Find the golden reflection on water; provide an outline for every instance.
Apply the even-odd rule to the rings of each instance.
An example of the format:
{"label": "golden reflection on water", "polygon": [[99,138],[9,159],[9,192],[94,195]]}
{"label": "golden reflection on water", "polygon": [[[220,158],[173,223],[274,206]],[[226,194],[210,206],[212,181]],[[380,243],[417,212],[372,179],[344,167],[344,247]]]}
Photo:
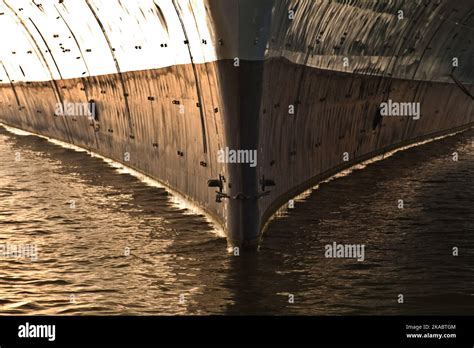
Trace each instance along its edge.
{"label": "golden reflection on water", "polygon": [[[13,136],[0,129],[0,244],[24,245],[35,244],[38,249],[38,260],[0,257],[0,314],[62,314],[66,315],[107,314],[166,314],[470,314],[474,312],[472,296],[474,260],[472,232],[473,165],[472,132],[406,151],[335,180],[321,184],[316,191],[310,192],[283,216],[270,222],[259,254],[234,257],[225,252],[226,241],[217,235],[203,217],[187,213],[171,202],[169,194],[161,188],[147,185],[127,174],[121,174],[98,158],[58,147],[38,138]],[[324,245],[334,242],[366,244],[366,261],[324,259]],[[453,258],[450,252],[451,245],[458,245],[464,253],[458,258]],[[401,307],[394,300],[400,291],[410,300]],[[405,210],[393,209],[400,197],[405,198]],[[450,156],[454,150],[459,152],[460,162],[453,163]],[[288,303],[289,295],[294,295],[295,303]]]}
{"label": "golden reflection on water", "polygon": [[[193,275],[184,267],[175,268],[175,263],[185,263],[190,260],[185,251],[186,244],[192,245],[196,238],[201,241],[222,244],[222,240],[212,233],[212,228],[201,217],[183,214],[183,210],[174,207],[167,192],[160,188],[147,186],[127,174],[121,175],[98,159],[50,145],[43,140],[32,137],[11,139],[2,132],[0,139],[1,155],[0,200],[0,242],[15,247],[35,245],[38,251],[38,261],[16,256],[0,259],[3,268],[8,274],[1,277],[0,296],[3,300],[1,313],[62,314],[88,312],[106,313],[144,311],[183,315],[193,303],[193,296],[203,291],[204,284],[186,286],[187,278]],[[118,295],[124,304],[108,307]],[[120,294],[120,289],[136,289],[130,293]],[[192,233],[196,234],[187,241],[185,236]],[[174,243],[179,243],[178,248],[170,250]],[[140,291],[149,287],[149,292]],[[182,248],[182,255],[177,253]]]}

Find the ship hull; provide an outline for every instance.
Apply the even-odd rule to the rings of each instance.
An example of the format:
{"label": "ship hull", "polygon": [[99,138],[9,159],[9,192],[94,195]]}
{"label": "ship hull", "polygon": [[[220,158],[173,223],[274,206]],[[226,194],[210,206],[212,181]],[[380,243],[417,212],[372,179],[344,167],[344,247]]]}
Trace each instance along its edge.
{"label": "ship hull", "polygon": [[[231,247],[255,247],[259,242],[266,224],[274,213],[292,198],[331,175],[366,159],[406,145],[472,127],[474,121],[473,72],[469,64],[474,48],[470,40],[472,4],[467,0],[426,2],[422,5],[412,1],[374,1],[359,0],[347,3],[335,1],[245,0],[236,1],[206,0],[147,0],[125,3],[90,0],[82,2],[64,2],[60,8],[47,3],[40,9],[25,1],[26,11],[18,11],[4,2],[12,24],[20,28],[27,52],[3,58],[0,74],[0,121],[9,125],[76,145],[122,163],[163,183],[204,210],[224,230]],[[384,117],[380,106],[387,101],[419,104],[419,116]],[[96,118],[57,115],[57,105],[70,102],[95,105]],[[255,165],[222,160],[218,154],[223,149],[257,152]],[[60,20],[52,30],[45,22],[48,15]],[[83,13],[78,22],[74,13]],[[76,49],[77,57],[69,52]]]}
{"label": "ship hull", "polygon": [[[194,88],[180,88],[188,78],[192,80],[194,66],[186,65],[163,69],[102,76],[91,79],[63,80],[57,89],[50,83],[40,82],[3,87],[2,96],[9,96],[8,112],[2,113],[2,123],[76,145],[129,166],[165,184],[200,207],[223,227],[231,246],[257,246],[264,227],[275,211],[293,197],[335,173],[366,159],[406,145],[472,127],[473,123],[473,103],[467,102],[468,96],[453,84],[402,80],[332,72],[294,64],[285,59],[270,59],[264,63],[243,61],[237,73],[232,60],[196,65],[200,81],[209,86],[202,97],[215,102],[197,106]],[[58,100],[58,90],[61,100],[85,100],[84,93],[96,103],[97,121],[82,117],[51,117]],[[418,120],[408,117],[380,117],[379,105],[388,97],[394,100],[427,100]],[[232,149],[258,149],[257,166],[218,162],[218,151],[226,147]],[[208,180],[220,177],[224,179],[222,192],[229,196],[216,203],[217,188],[208,188]],[[125,81],[130,119],[126,117],[125,103],[116,102],[124,98],[119,86],[121,80]],[[275,185],[262,189],[261,178],[273,181]],[[176,86],[173,94],[163,94],[164,86]],[[21,111],[12,102],[17,98],[22,107]],[[289,113],[288,105],[295,105],[295,113]],[[201,108],[207,116],[203,127]],[[298,84],[303,84],[302,92],[298,95]],[[294,78],[304,74],[303,82]],[[242,90],[237,86],[254,86]]]}

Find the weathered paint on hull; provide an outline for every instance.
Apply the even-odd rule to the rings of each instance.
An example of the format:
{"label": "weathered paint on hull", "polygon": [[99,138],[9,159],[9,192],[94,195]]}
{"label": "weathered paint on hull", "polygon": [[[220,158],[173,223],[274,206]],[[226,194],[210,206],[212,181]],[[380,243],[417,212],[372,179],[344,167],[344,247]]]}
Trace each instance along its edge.
{"label": "weathered paint on hull", "polygon": [[[359,161],[399,146],[471,126],[474,121],[473,104],[459,88],[452,84],[409,81],[332,72],[296,65],[284,59],[272,59],[264,63],[243,61],[237,73],[232,60],[196,65],[202,87],[202,99],[208,101],[199,107],[192,88],[184,88],[193,78],[193,67],[188,65],[157,70],[124,73],[130,119],[126,117],[125,104],[116,101],[123,99],[118,75],[109,75],[86,79],[61,80],[57,90],[49,83],[16,84],[14,89],[22,109],[16,105],[12,87],[4,86],[0,94],[2,105],[8,104],[9,111],[3,114],[2,119],[7,124],[74,144],[113,159],[155,178],[199,205],[224,227],[231,245],[256,245],[265,223],[275,211],[289,199],[333,173]],[[93,122],[83,117],[72,118],[52,117],[59,92],[61,100],[87,101],[94,98],[99,121]],[[420,100],[423,106],[420,120],[405,117],[383,118],[378,117],[378,106],[388,96],[394,100]],[[217,150],[227,147],[237,149],[258,149],[258,165],[253,169],[247,164],[226,164],[217,162]],[[225,176],[223,192],[234,198],[217,203],[215,189],[207,187],[207,180]],[[289,114],[287,106],[294,103],[300,81],[296,78],[304,68],[304,80],[294,116]],[[268,195],[257,198],[262,192],[260,180],[263,176],[274,181],[276,186],[267,188]],[[184,93],[170,95],[168,86]],[[201,108],[206,116],[203,129],[201,119]],[[349,154],[350,162],[343,161],[345,151]],[[206,140],[206,153],[203,147],[203,135]],[[129,154],[129,161],[125,161],[125,154]]]}

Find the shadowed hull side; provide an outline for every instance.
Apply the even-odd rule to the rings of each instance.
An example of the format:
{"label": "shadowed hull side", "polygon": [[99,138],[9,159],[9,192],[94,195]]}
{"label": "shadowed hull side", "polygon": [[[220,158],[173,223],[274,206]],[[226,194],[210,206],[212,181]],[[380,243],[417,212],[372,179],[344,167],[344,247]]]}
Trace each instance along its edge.
{"label": "shadowed hull side", "polygon": [[[456,131],[471,128],[474,123],[474,104],[472,98],[454,84],[410,80],[333,72],[296,65],[284,59],[272,59],[265,64],[262,103],[260,107],[259,148],[264,150],[259,156],[258,176],[273,179],[276,183],[270,195],[262,198],[259,205],[260,227],[262,227],[275,211],[293,197],[343,169],[394,149]],[[380,104],[389,99],[396,101],[419,102],[421,106],[421,117],[417,121],[410,117],[380,117]],[[295,105],[295,115],[288,114],[288,105]],[[472,96],[474,89],[472,85],[466,86]],[[302,76],[301,80],[294,76]],[[348,156],[345,162],[344,155]]]}

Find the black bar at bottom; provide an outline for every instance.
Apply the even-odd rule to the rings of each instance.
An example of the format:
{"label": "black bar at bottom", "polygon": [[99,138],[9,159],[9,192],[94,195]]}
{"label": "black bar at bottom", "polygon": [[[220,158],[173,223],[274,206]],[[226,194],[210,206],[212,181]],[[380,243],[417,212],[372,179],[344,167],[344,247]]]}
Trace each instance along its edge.
{"label": "black bar at bottom", "polygon": [[[244,343],[263,344],[330,344],[349,345],[372,344],[426,346],[441,345],[474,347],[474,316],[432,316],[328,317],[252,317],[244,316],[178,317],[83,317],[13,316],[0,318],[0,348],[19,346],[89,345],[124,345],[137,346],[149,344],[218,344],[229,343],[240,344]],[[54,341],[52,326],[44,325],[54,325]],[[41,335],[45,337],[30,337]]]}

